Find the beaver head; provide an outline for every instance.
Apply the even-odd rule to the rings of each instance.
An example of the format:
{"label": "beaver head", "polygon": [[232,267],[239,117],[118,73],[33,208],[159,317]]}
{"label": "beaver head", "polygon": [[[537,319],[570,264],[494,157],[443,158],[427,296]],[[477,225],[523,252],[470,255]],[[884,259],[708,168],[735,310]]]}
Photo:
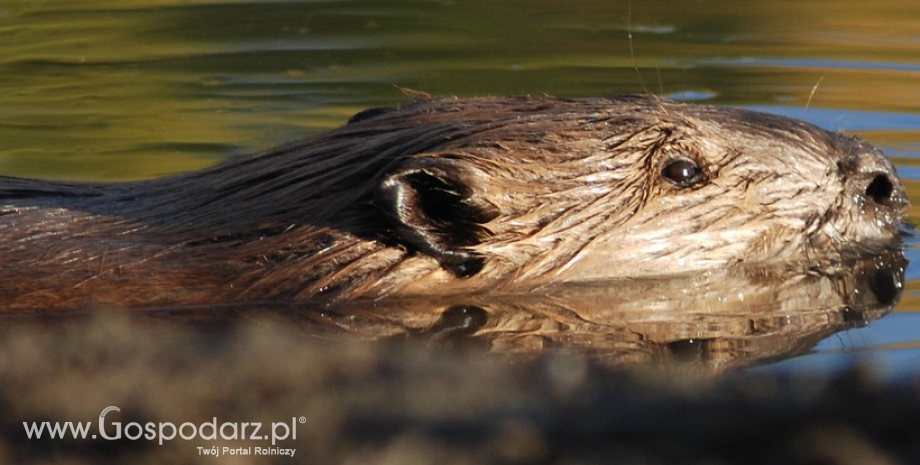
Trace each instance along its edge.
{"label": "beaver head", "polygon": [[339,129],[200,172],[155,180],[116,184],[69,184],[11,178],[0,179],[0,303],[12,308],[73,308],[94,302],[130,306],[230,302],[258,300],[285,301],[454,292],[523,290],[550,283],[678,273],[752,263],[787,262],[813,267],[832,266],[850,257],[897,247],[905,195],[890,161],[867,143],[796,120],[743,110],[676,103],[655,97],[627,96],[609,99],[567,100],[546,97],[425,99],[396,108],[362,111]]}

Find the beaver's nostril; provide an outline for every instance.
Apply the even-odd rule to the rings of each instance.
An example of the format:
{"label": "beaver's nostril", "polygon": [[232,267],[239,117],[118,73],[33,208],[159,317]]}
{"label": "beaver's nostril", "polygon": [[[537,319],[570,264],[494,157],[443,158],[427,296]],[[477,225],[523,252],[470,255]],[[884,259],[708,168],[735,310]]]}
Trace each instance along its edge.
{"label": "beaver's nostril", "polygon": [[880,174],[875,176],[865,190],[866,197],[881,205],[887,205],[891,202],[894,189],[893,185],[889,178],[885,175]]}

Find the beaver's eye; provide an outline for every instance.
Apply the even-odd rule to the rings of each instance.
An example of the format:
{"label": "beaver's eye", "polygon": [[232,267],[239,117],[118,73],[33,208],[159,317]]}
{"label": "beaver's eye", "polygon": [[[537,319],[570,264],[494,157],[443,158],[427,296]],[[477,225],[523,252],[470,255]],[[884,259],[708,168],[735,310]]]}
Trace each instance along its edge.
{"label": "beaver's eye", "polygon": [[703,176],[702,171],[694,161],[687,159],[680,158],[671,161],[664,165],[661,172],[662,177],[672,183],[680,187],[689,187],[701,181]]}

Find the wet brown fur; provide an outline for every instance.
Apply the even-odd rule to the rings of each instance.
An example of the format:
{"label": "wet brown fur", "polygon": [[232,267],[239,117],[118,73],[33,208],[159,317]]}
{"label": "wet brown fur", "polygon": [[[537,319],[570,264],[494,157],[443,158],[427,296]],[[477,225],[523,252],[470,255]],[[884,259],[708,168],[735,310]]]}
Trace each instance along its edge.
{"label": "wet brown fur", "polygon": [[[149,181],[105,185],[62,183],[0,177],[0,308],[18,312],[103,306],[134,307],[253,301],[319,301],[408,294],[521,290],[560,280],[584,280],[724,266],[735,262],[775,260],[887,248],[895,240],[905,198],[890,163],[866,143],[790,119],[740,110],[680,104],[653,97],[628,96],[609,99],[567,100],[544,97],[425,99],[396,108],[362,112],[342,128],[199,172]],[[662,164],[681,156],[700,164],[702,179],[690,186],[677,186],[661,178]],[[888,191],[873,197],[865,185],[881,176],[889,181]],[[715,201],[727,191],[739,194],[729,201]],[[662,266],[685,256],[687,265]],[[777,167],[797,165],[787,174]]]}

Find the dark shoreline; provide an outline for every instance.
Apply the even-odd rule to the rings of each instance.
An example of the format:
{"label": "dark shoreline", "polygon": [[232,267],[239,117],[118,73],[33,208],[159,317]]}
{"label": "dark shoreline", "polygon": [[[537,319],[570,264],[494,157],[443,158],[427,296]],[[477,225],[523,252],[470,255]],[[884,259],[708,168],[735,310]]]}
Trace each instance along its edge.
{"label": "dark shoreline", "polygon": [[[361,343],[332,342],[309,337],[270,321],[256,320],[209,335],[160,323],[105,314],[58,325],[18,325],[0,339],[0,406],[3,410],[0,461],[7,463],[214,463],[214,458],[199,454],[198,447],[274,447],[296,450],[297,463],[614,463],[879,464],[912,463],[920,459],[920,378],[886,383],[859,366],[832,378],[742,372],[711,378],[611,367],[582,355],[548,355],[522,360],[485,354],[473,347],[432,348],[411,342]],[[114,405],[121,410],[107,413],[106,422],[151,423],[257,422],[267,425],[302,417],[295,440],[267,441],[175,438],[158,445],[156,440],[26,439],[23,422],[90,422],[94,433],[101,410]],[[289,456],[234,456],[241,463],[292,463]]]}

